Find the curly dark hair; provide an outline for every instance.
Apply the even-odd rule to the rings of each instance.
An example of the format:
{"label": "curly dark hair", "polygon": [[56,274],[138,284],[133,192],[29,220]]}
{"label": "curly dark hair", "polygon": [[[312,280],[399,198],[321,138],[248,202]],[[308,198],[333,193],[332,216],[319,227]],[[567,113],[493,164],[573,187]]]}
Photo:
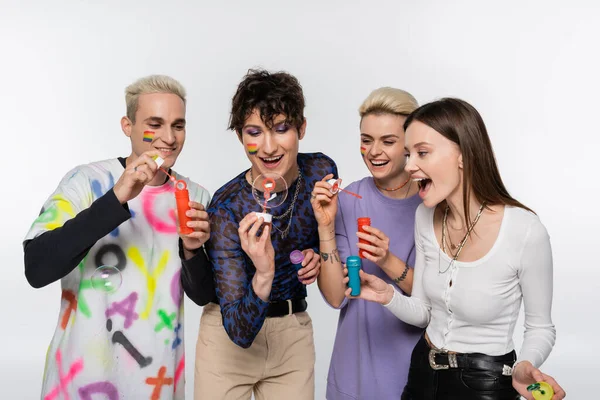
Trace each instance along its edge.
{"label": "curly dark hair", "polygon": [[299,130],[304,122],[304,115],[305,101],[302,88],[298,80],[287,72],[276,72],[272,73],[261,69],[250,69],[239,85],[232,101],[232,107],[228,129],[233,130],[240,134],[246,120],[256,108],[259,111],[261,118],[267,127],[272,128],[276,115],[285,115],[287,123]]}

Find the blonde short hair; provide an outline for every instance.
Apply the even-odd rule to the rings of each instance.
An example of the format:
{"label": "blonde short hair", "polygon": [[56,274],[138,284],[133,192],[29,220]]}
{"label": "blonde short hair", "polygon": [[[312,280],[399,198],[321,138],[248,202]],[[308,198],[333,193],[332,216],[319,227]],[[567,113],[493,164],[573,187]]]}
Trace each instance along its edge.
{"label": "blonde short hair", "polygon": [[127,117],[135,124],[135,116],[138,106],[138,102],[139,96],[143,94],[160,93],[165,93],[174,94],[181,98],[185,105],[186,99],[186,92],[183,86],[177,80],[165,75],[151,75],[139,79],[130,85],[125,89],[126,109]]}
{"label": "blonde short hair", "polygon": [[371,92],[369,96],[365,99],[359,108],[359,114],[361,119],[367,115],[372,114],[379,114],[408,115],[418,108],[418,104],[415,98],[409,93],[403,90],[390,87],[381,87]]}

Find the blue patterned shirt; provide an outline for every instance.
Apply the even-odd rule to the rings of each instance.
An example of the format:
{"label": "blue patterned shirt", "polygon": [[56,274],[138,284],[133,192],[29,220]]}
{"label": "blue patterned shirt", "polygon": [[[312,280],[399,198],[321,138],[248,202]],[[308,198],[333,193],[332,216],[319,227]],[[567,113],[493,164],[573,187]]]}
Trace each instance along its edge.
{"label": "blue patterned shirt", "polygon": [[[238,232],[239,223],[249,212],[261,212],[261,208],[253,198],[251,185],[245,180],[245,171],[216,191],[208,210],[211,227],[211,238],[205,245],[215,273],[216,293],[219,300],[225,330],[233,342],[244,348],[250,347],[265,320],[269,303],[264,301],[257,296],[252,287],[252,280],[256,270],[251,260],[242,249]],[[307,297],[306,287],[298,279],[296,270],[289,260],[289,255],[294,249],[303,250],[311,248],[317,251],[319,246],[317,225],[310,202],[310,195],[315,183],[330,173],[337,177],[337,168],[333,160],[321,153],[298,154],[297,160],[302,176],[299,191],[292,215],[292,223],[287,237],[283,240],[278,229],[282,231],[287,227],[288,218],[277,219],[273,218],[273,228],[271,238],[275,254],[275,272],[269,301],[276,301]],[[282,205],[269,211],[275,217],[286,211],[292,202],[299,180],[297,179],[289,186],[287,198]]]}

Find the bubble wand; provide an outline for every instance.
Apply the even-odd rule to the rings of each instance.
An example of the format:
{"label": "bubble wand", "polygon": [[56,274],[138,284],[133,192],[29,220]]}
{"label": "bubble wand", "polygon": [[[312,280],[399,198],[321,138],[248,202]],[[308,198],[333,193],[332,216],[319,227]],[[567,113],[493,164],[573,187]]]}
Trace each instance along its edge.
{"label": "bubble wand", "polygon": [[363,199],[361,198],[363,197],[356,193],[343,189],[340,187],[342,180],[340,179],[331,179],[327,181],[333,187],[329,190],[332,194],[336,194],[340,191],[344,192],[353,196],[354,196],[359,199]]}
{"label": "bubble wand", "polygon": [[252,195],[262,212],[257,212],[255,213],[258,218],[263,218],[263,223],[271,225],[273,217],[269,212],[270,209],[281,206],[287,197],[287,184],[284,178],[279,174],[267,172],[259,175],[258,177],[252,179]]}
{"label": "bubble wand", "polygon": [[271,192],[275,187],[275,183],[274,179],[269,177],[270,178],[265,178],[262,185],[264,190],[264,198],[263,213],[266,213],[268,200],[269,201],[271,198]]}

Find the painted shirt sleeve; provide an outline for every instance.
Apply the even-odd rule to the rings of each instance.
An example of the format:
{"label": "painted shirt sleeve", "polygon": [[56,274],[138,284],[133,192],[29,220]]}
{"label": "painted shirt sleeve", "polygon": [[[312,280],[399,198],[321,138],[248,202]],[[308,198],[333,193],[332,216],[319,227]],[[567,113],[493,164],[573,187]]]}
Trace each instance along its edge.
{"label": "painted shirt sleeve", "polygon": [[75,169],[65,176],[55,191],[45,203],[40,214],[31,227],[23,243],[24,251],[25,276],[32,287],[40,288],[59,280],[68,275],[81,261],[93,245],[101,238],[107,235],[122,223],[131,217],[127,205],[121,205],[111,189],[92,203],[92,195],[89,182],[84,173]]}

